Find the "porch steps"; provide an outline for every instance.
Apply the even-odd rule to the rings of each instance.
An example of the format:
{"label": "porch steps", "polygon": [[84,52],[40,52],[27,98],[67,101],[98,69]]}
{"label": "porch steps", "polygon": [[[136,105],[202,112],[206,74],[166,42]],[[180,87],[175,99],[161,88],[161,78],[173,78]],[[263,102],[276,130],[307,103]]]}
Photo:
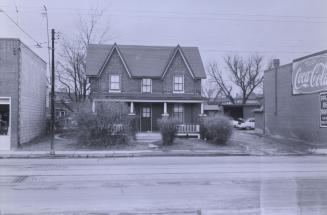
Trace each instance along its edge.
{"label": "porch steps", "polygon": [[140,143],[151,143],[161,140],[161,134],[156,132],[140,132],[136,134],[136,141]]}

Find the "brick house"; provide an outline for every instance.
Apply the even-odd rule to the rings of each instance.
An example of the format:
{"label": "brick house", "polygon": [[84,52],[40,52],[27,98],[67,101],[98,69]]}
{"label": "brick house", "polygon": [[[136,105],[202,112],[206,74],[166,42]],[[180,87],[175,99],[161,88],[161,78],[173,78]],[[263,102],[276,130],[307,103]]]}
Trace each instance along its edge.
{"label": "brick house", "polygon": [[45,131],[46,113],[46,90],[47,86],[46,81],[46,63],[29,48],[18,39],[0,38],[0,123],[0,150],[9,150],[29,141],[43,133]]}
{"label": "brick house", "polygon": [[135,114],[139,119],[138,128],[139,131],[158,131],[157,119],[163,116],[171,116],[176,117],[179,121],[181,126],[191,128],[198,123],[199,116],[203,115],[203,99],[201,95],[201,80],[206,77],[201,57],[198,48],[194,47],[183,47],[179,46],[173,47],[121,45],[114,44],[112,45],[91,45],[88,47],[86,68],[90,84],[90,98],[92,102],[93,111],[95,110],[98,102],[113,101],[117,101],[126,102],[130,108],[130,115]]}

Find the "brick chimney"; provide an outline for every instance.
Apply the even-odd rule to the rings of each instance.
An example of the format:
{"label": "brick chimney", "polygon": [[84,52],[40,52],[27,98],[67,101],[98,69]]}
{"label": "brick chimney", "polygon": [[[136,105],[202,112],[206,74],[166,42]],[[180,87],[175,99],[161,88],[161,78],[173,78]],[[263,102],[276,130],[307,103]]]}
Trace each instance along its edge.
{"label": "brick chimney", "polygon": [[279,67],[280,65],[280,60],[278,59],[273,59],[273,68],[275,68],[275,69]]}

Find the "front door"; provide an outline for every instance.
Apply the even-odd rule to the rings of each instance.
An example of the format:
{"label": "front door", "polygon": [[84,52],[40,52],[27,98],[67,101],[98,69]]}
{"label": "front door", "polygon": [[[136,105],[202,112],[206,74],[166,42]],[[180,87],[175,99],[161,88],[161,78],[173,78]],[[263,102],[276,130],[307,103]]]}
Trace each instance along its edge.
{"label": "front door", "polygon": [[141,105],[140,116],[141,114],[140,121],[140,125],[141,131],[151,131],[152,129],[151,122],[152,114],[151,105]]}
{"label": "front door", "polygon": [[10,99],[6,98],[7,99],[1,98],[0,99],[0,150],[10,150],[10,126]]}

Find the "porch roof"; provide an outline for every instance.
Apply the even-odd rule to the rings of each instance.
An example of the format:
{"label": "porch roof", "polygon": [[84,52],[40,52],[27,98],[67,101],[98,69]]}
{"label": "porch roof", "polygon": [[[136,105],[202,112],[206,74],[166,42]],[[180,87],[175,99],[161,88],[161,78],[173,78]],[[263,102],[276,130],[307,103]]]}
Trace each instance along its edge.
{"label": "porch roof", "polygon": [[175,100],[182,101],[195,101],[202,102],[204,98],[199,94],[176,94],[168,93],[170,94],[160,93],[150,93],[146,94],[146,93],[142,94],[138,93],[94,93],[91,95],[93,99],[98,100],[104,100],[106,99],[111,100],[116,100],[137,101],[177,101]]}

